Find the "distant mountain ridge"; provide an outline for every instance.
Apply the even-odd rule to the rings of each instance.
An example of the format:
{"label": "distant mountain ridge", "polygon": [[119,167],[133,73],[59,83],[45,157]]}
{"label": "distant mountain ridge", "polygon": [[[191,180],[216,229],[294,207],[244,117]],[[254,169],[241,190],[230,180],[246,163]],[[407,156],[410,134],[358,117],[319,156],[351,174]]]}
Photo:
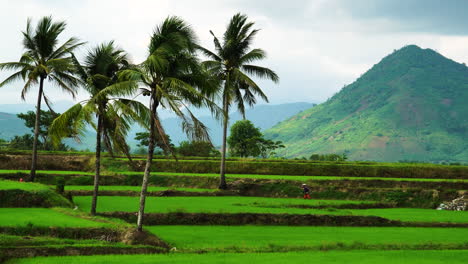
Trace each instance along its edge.
{"label": "distant mountain ridge", "polygon": [[431,49],[422,49],[414,45],[410,45],[394,52],[384,58],[354,82],[344,88],[326,102],[296,115],[266,131],[267,137],[285,142],[287,148],[280,153],[288,157],[307,156],[313,153],[347,153],[351,160],[395,161],[404,160],[437,162],[442,161],[468,161],[468,67],[446,58]]}
{"label": "distant mountain ridge", "polygon": [[[273,126],[277,123],[285,119],[313,106],[313,103],[297,102],[299,103],[292,103],[272,105],[258,105],[251,109],[246,109],[246,118],[252,121],[258,127],[263,130],[267,129]],[[26,133],[31,133],[30,129],[24,126],[24,122],[16,116],[16,114],[0,112],[0,138],[9,140],[15,135],[22,135]],[[180,126],[180,121],[176,118],[170,117],[162,120],[163,127],[170,136],[172,141],[177,145],[179,142],[187,139]],[[208,127],[214,145],[220,145],[222,136],[221,123],[210,116],[202,116],[198,118]],[[82,139],[81,145],[70,140],[65,141],[67,144],[77,149],[94,149],[94,145],[95,135],[94,131],[89,131]],[[144,130],[136,125],[131,130],[128,137],[128,142],[134,150],[137,144],[134,140],[135,134]],[[237,111],[230,115],[230,125],[243,118]],[[0,105],[0,109],[13,109]],[[57,108],[57,111],[63,112],[64,109]],[[205,113],[201,109],[199,113]],[[68,102],[71,106],[72,102]]]}

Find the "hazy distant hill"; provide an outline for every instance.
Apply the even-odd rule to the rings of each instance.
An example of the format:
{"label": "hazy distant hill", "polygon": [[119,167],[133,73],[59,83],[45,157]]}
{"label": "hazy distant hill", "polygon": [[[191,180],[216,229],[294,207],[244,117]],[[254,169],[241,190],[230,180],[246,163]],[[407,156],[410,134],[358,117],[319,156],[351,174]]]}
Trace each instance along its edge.
{"label": "hazy distant hill", "polygon": [[381,60],[353,83],[345,87],[341,91],[326,102],[292,117],[265,132],[269,138],[285,141],[287,148],[281,153],[287,156],[308,156],[313,153],[347,153],[351,159],[360,160],[394,161],[403,160],[432,161],[468,161],[468,68],[445,57],[430,49],[424,49],[411,45],[396,51]]}
{"label": "hazy distant hill", "polygon": [[[246,111],[246,117],[263,130],[271,127],[277,123],[285,119],[313,106],[315,104],[309,103],[303,103],[293,103],[273,105],[260,105]],[[26,133],[30,133],[30,130],[24,126],[24,122],[20,119],[16,117],[16,114],[0,113],[0,138],[9,139],[15,135],[22,135]],[[186,140],[186,136],[181,131],[179,120],[175,118],[165,118],[162,123],[166,131],[170,136],[172,140],[176,145],[182,140]],[[210,134],[215,145],[220,145],[222,135],[221,124],[210,116],[203,116],[199,119],[209,128]],[[95,133],[91,131],[82,138],[82,143],[78,144],[70,140],[66,141],[68,145],[72,146],[77,149],[94,149]],[[133,139],[136,133],[144,130],[136,126],[130,131],[128,140],[130,145],[135,149],[136,143]],[[242,118],[240,114],[236,112],[231,114],[231,124],[236,121]],[[17,108],[11,108],[12,104],[5,108],[5,105],[0,105],[0,109],[19,109]],[[57,111],[63,111],[59,107]],[[206,111],[199,111],[198,112],[203,113]],[[166,117],[170,114],[165,113]],[[71,105],[73,103],[67,103]]]}
{"label": "hazy distant hill", "polygon": [[[292,103],[273,105],[258,105],[251,109],[246,109],[246,118],[250,120],[258,127],[262,130],[270,128],[276,124],[306,109],[308,109],[314,105],[311,103],[300,102],[296,103]],[[213,144],[220,145],[222,140],[222,128],[221,123],[210,116],[204,116],[199,118],[209,129]],[[163,125],[173,141],[177,143],[183,140],[186,140],[186,136],[180,131],[180,121],[176,118],[168,118],[163,120]],[[230,126],[236,121],[243,119],[239,112],[235,112],[230,115]]]}
{"label": "hazy distant hill", "polygon": [[31,133],[30,129],[26,127],[25,128],[24,122],[23,120],[18,118],[16,114],[4,113],[0,112],[0,139],[4,139],[9,140],[16,135],[22,135],[27,133]]}

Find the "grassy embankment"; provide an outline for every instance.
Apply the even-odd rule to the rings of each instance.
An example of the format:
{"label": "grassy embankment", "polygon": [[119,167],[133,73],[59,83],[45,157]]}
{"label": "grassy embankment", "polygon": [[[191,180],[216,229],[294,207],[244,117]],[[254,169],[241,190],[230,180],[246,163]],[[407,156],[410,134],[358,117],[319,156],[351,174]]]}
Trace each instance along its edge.
{"label": "grassy embankment", "polygon": [[[227,178],[242,179],[256,179],[279,180],[309,181],[332,180],[371,180],[394,181],[407,181],[430,182],[453,182],[468,183],[468,179],[450,179],[442,178],[438,179],[434,178],[403,178],[381,177],[363,177],[341,176],[312,176],[290,175],[278,175],[256,174],[227,174]],[[47,176],[55,176],[74,175],[72,176],[86,175],[93,176],[94,172],[72,171],[48,170],[38,170],[36,174]],[[152,172],[151,175],[160,176],[181,176],[204,177],[216,178],[220,175],[216,173],[201,173],[167,172]],[[104,176],[116,176],[121,175],[142,176],[144,172],[126,171],[121,171],[119,172],[110,172],[104,173]],[[0,170],[0,176],[5,175],[22,174],[26,175],[30,172],[27,170]]]}
{"label": "grassy embankment", "polygon": [[398,227],[301,227],[279,226],[152,226],[147,228],[172,245],[185,252],[196,251],[235,251],[239,252],[274,251],[314,250],[335,249],[367,249],[371,248],[394,249],[417,247],[429,249],[433,247],[457,247],[468,248],[468,228],[420,228]]}
{"label": "grassy embankment", "polygon": [[[293,206],[304,205],[314,206],[322,204],[331,207],[346,203],[363,203],[363,201],[304,200],[298,199],[264,198],[252,197],[147,197],[146,213],[162,213],[177,212],[200,213],[261,213],[284,214],[307,214],[340,215],[378,216],[392,220],[398,220],[408,222],[437,222],[468,223],[468,211],[441,211],[430,209],[398,208],[380,209],[314,209],[296,208]],[[105,196],[100,198],[99,212],[111,212],[115,211],[132,212],[137,211],[138,197]],[[74,199],[76,204],[83,210],[88,210],[90,205],[91,197],[87,196],[81,196]]]}
{"label": "grassy embankment", "polygon": [[89,264],[111,263],[122,264],[128,263],[151,264],[157,262],[170,264],[187,263],[223,263],[227,264],[242,263],[266,263],[270,264],[301,263],[305,262],[329,264],[335,263],[364,264],[373,264],[377,263],[384,264],[396,263],[405,264],[465,264],[468,257],[468,251],[464,250],[454,250],[436,251],[422,250],[416,251],[412,250],[392,251],[376,251],[361,250],[357,251],[321,251],[278,253],[246,254],[179,254],[157,255],[129,255],[125,256],[119,255],[97,256],[67,257],[45,257],[11,260],[6,264],[59,264],[63,263],[74,264],[88,263]]}

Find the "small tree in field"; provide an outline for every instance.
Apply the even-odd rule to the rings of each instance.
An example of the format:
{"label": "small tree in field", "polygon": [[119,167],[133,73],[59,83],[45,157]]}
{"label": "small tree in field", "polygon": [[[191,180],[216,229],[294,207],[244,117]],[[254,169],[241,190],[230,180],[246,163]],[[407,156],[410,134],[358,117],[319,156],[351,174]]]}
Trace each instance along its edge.
{"label": "small tree in field", "polygon": [[227,140],[229,147],[229,153],[233,156],[245,157],[254,156],[258,156],[261,154],[261,150],[258,144],[263,140],[263,136],[259,128],[256,127],[248,120],[237,121],[237,122],[233,124],[230,130],[230,135]]}
{"label": "small tree in field", "polygon": [[219,151],[215,149],[211,143],[212,142],[202,141],[195,141],[191,142],[187,141],[182,141],[177,149],[178,154],[185,156],[209,157],[215,157],[220,155]]}

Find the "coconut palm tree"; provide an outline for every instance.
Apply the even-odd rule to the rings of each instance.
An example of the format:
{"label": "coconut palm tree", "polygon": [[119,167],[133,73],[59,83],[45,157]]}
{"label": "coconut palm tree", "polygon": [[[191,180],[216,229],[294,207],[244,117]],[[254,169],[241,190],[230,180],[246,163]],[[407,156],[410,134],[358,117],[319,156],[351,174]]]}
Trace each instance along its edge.
{"label": "coconut palm tree", "polygon": [[50,129],[55,142],[59,142],[61,138],[73,133],[83,134],[86,129],[86,125],[90,125],[94,127],[96,131],[96,143],[94,188],[91,209],[91,214],[96,215],[97,199],[99,186],[102,143],[103,142],[107,151],[111,153],[115,150],[125,153],[130,158],[128,145],[126,143],[126,136],[130,127],[130,123],[136,120],[143,124],[148,123],[148,114],[144,105],[139,102],[124,98],[115,97],[110,91],[118,91],[120,87],[125,87],[126,82],[119,79],[117,75],[119,71],[129,68],[129,64],[127,54],[122,50],[116,47],[113,41],[99,45],[87,53],[83,67],[74,57],[75,63],[82,81],[86,84],[83,88],[90,94],[90,99],[78,103],[55,119]]}
{"label": "coconut palm tree", "polygon": [[279,81],[277,74],[269,68],[253,65],[251,63],[266,58],[266,53],[261,49],[251,49],[252,42],[259,30],[253,28],[255,22],[248,22],[246,15],[238,13],[232,17],[223,36],[222,43],[211,30],[210,32],[214,38],[214,42],[216,53],[202,47],[197,47],[210,59],[203,63],[206,68],[224,84],[220,91],[222,98],[223,111],[225,112],[225,117],[223,120],[223,136],[222,151],[220,170],[220,189],[227,189],[225,177],[226,144],[227,134],[227,130],[229,118],[228,114],[232,104],[236,102],[238,111],[245,117],[245,103],[252,107],[256,102],[255,95],[268,102],[268,98],[254,80],[252,80],[248,75],[260,78],[269,79],[275,82]]}
{"label": "coconut palm tree", "polygon": [[210,139],[205,126],[198,120],[190,110],[189,106],[200,107],[208,107],[218,116],[222,114],[222,110],[217,107],[208,97],[215,92],[217,85],[212,83],[214,79],[204,73],[195,54],[196,50],[196,37],[190,26],[178,17],[168,17],[161,25],[156,28],[151,37],[148,56],[138,69],[131,69],[122,72],[121,78],[134,80],[143,95],[149,97],[150,120],[149,125],[149,145],[141,192],[137,224],[139,232],[142,229],[148,181],[150,175],[155,143],[156,134],[165,135],[164,129],[161,125],[157,112],[160,107],[173,111],[182,121],[182,128],[188,135],[191,140],[198,140],[209,141]]}
{"label": "coconut palm tree", "polygon": [[26,82],[22,90],[21,97],[24,101],[26,95],[34,85],[40,84],[37,98],[35,124],[30,177],[30,181],[34,181],[36,173],[37,157],[37,148],[40,123],[40,113],[42,99],[46,100],[46,104],[50,107],[48,100],[44,92],[44,83],[46,79],[74,97],[79,80],[74,76],[75,70],[70,54],[75,49],[84,43],[75,38],[71,38],[58,47],[58,36],[65,30],[66,22],[53,22],[51,16],[40,19],[35,29],[28,18],[26,30],[22,32],[23,36],[23,45],[26,50],[18,62],[9,62],[0,64],[0,70],[16,70],[16,72],[4,80],[0,85],[1,87],[20,79]]}

